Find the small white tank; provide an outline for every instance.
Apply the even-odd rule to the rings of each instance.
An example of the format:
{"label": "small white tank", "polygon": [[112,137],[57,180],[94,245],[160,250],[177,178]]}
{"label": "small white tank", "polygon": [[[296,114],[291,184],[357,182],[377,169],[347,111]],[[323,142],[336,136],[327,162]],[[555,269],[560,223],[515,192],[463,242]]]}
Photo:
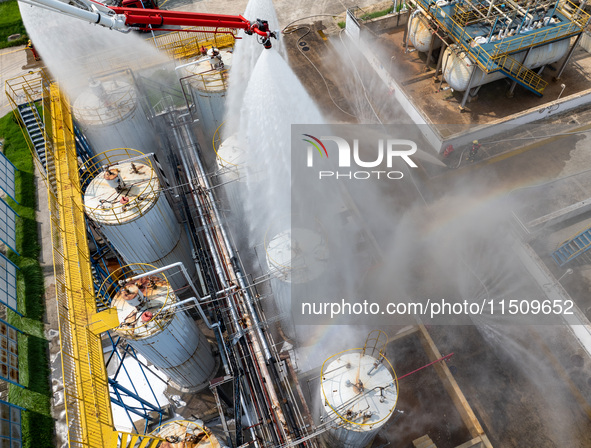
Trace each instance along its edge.
{"label": "small white tank", "polygon": [[[412,45],[420,52],[428,52],[432,41],[435,37],[429,28],[427,24],[428,23],[427,19],[422,11],[420,11],[409,20],[408,25],[408,37]],[[437,39],[434,45],[434,49],[440,48],[442,44],[441,40]]]}
{"label": "small white tank", "polygon": [[[187,235],[176,217],[163,192],[156,173],[151,164],[144,159],[141,161],[118,163],[105,170],[101,164],[95,165],[92,158],[89,170],[83,174],[83,178],[87,175],[91,180],[84,192],[84,205],[87,216],[100,226],[102,232],[128,264],[141,262],[148,263],[161,267],[180,261],[184,264],[191,278],[196,278],[196,269]],[[186,286],[186,280],[178,274],[171,277],[171,283],[176,290]],[[140,155],[139,151],[116,149],[115,154],[120,155],[124,152],[127,158]],[[110,161],[108,152],[96,157],[103,163],[105,157]]]}
{"label": "small white tank", "polygon": [[[139,353],[171,379],[175,387],[183,391],[195,391],[206,387],[208,382],[215,373],[217,367],[209,343],[192,318],[184,311],[170,307],[178,300],[165,276],[160,274],[124,283],[112,297],[111,306],[117,309],[120,325],[115,329],[115,333],[122,337]],[[134,273],[147,272],[155,267],[145,265],[133,265],[118,269],[111,275],[115,278],[123,277],[123,268],[127,272],[126,278],[131,278]],[[112,284],[108,278],[101,290],[105,290]],[[129,269],[134,270],[130,274]]]}
{"label": "small white tank", "polygon": [[323,363],[321,374],[320,395],[322,406],[321,423],[331,422],[335,424],[325,433],[324,441],[327,447],[352,448],[364,448],[369,446],[379,431],[387,422],[394,412],[398,396],[398,383],[392,367],[384,356],[377,357],[371,356],[363,350],[353,349],[332,356]]}
{"label": "small white tank", "polygon": [[[447,48],[443,56],[442,64],[444,64],[444,69],[443,76],[445,80],[453,89],[461,92],[466,90],[473,71],[477,70],[471,84],[472,88],[492,82],[505,77],[503,73],[499,71],[487,74],[482,71],[467,55],[465,51],[459,49],[455,45]],[[528,68],[533,70],[542,66],[553,63],[561,59],[567,53],[569,46],[569,40],[566,39],[561,41],[555,42],[539,47],[533,48],[523,64]],[[516,60],[521,62],[527,52],[520,52],[510,56]]]}
{"label": "small white tank", "polygon": [[156,136],[152,127],[139,104],[138,94],[134,86],[128,82],[121,80],[91,80],[88,87],[76,99],[72,108],[75,119],[80,125],[95,155],[111,149],[123,147],[140,148],[146,153],[157,152],[158,148]]}

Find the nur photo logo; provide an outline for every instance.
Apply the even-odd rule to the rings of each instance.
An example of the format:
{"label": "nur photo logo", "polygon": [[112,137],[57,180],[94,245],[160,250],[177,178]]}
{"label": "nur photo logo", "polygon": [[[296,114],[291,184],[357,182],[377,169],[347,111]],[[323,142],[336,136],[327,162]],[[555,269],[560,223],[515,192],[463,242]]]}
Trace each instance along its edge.
{"label": "nur photo logo", "polygon": [[[314,167],[314,160],[318,158],[322,159],[329,158],[328,146],[337,150],[338,170],[320,170],[318,174],[320,180],[330,178],[339,179],[343,178],[363,180],[373,178],[380,179],[384,178],[394,180],[402,179],[405,175],[400,171],[395,170],[377,169],[384,166],[389,169],[394,167],[394,160],[401,159],[411,168],[417,168],[415,162],[409,157],[417,152],[417,144],[411,140],[401,139],[379,139],[375,145],[364,152],[364,160],[360,154],[360,145],[358,139],[353,139],[351,146],[345,138],[334,136],[322,136],[318,138],[309,134],[302,134],[305,138],[301,139],[306,143],[307,156],[306,167]],[[356,170],[352,168],[362,168]]]}

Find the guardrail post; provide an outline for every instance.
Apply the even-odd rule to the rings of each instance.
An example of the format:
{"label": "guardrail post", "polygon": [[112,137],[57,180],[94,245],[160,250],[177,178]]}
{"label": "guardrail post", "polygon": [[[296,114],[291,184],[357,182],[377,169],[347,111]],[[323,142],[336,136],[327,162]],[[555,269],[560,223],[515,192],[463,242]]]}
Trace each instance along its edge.
{"label": "guardrail post", "polygon": [[567,56],[558,72],[558,73],[554,79],[554,81],[558,81],[562,75],[564,70],[570,59],[575,49],[578,45],[580,41],[583,34],[583,32],[581,32],[577,37],[575,42],[571,47],[569,51]]}

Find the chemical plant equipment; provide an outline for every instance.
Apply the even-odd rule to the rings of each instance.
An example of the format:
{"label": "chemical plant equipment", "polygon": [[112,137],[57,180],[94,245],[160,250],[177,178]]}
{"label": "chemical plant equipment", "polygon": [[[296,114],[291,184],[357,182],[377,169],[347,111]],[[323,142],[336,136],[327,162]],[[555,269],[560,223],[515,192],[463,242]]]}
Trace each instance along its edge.
{"label": "chemical plant equipment", "polygon": [[[432,40],[436,38],[434,34],[429,27],[427,19],[420,9],[418,9],[410,16],[408,24],[408,38],[416,50],[420,52],[427,52],[430,48]],[[433,49],[441,47],[441,40],[436,39]]]}
{"label": "chemical plant equipment", "polygon": [[270,239],[265,241],[267,265],[271,274],[275,277],[287,283],[306,283],[320,277],[325,270],[328,259],[328,246],[321,234],[316,231],[305,228],[294,227],[278,233]]}
{"label": "chemical plant equipment", "polygon": [[[139,148],[145,153],[157,153],[158,147],[155,133],[140,105],[137,91],[130,80],[116,79],[91,79],[87,88],[79,94],[73,106],[73,113],[78,123],[81,127],[95,155],[111,149],[120,147]],[[115,161],[114,152],[110,154],[111,161]]]}
{"label": "chemical plant equipment", "polygon": [[[413,41],[420,52],[430,48],[426,44],[430,40],[420,25],[413,25],[424,17],[429,21],[427,27],[446,40],[447,48],[439,59],[438,66],[443,68],[443,77],[455,91],[466,91],[460,107],[465,105],[470,90],[488,82],[505,77],[513,81],[510,94],[517,84],[540,97],[548,83],[541,76],[544,66],[562,60],[555,77],[559,79],[591,18],[585,10],[584,2],[578,5],[566,0],[542,0],[533,4],[522,5],[515,2],[496,2],[492,0],[469,0],[461,2],[445,0],[416,0],[417,7],[410,21],[408,39]],[[576,38],[573,44],[569,43],[572,37]]]}
{"label": "chemical plant equipment", "polygon": [[312,282],[321,276],[326,271],[329,253],[327,242],[318,231],[302,227],[294,227],[277,233],[268,240],[267,235],[274,233],[273,229],[269,229],[265,238],[266,264],[271,275],[271,285],[277,309],[283,323],[282,327],[288,337],[295,338],[295,327],[292,320],[292,284],[298,284],[298,292],[302,294],[302,289],[313,288],[315,287],[306,283]]}
{"label": "chemical plant equipment", "polygon": [[[82,176],[85,185],[84,196],[84,205],[87,216],[100,226],[101,231],[128,264],[139,262],[149,263],[158,267],[162,267],[178,261],[183,263],[192,279],[196,277],[196,269],[188,236],[177,219],[162,189],[157,175],[150,160],[138,151],[130,149],[114,149],[90,159]],[[179,274],[170,278],[170,282],[175,290],[186,286],[187,282]],[[111,153],[115,154],[115,161],[111,161]],[[118,161],[123,155],[128,161]]]}
{"label": "chemical plant equipment", "polygon": [[398,396],[398,380],[391,364],[385,356],[387,344],[387,336],[379,330],[374,330],[368,336],[363,348],[346,350],[330,357],[322,364],[320,390],[322,405],[321,421],[329,426],[325,436],[326,447],[363,448],[369,446],[378,432],[387,422],[394,412]]}
{"label": "chemical plant equipment", "polygon": [[152,435],[165,440],[165,444],[161,445],[161,448],[222,448],[221,444],[212,432],[204,426],[202,421],[174,420],[161,425],[152,432]]}
{"label": "chemical plant equipment", "polygon": [[225,108],[225,102],[228,86],[227,79],[232,61],[232,51],[222,50],[213,47],[206,50],[206,54],[192,63],[186,64],[183,68],[185,75],[183,79],[189,86],[194,103],[198,105],[201,127],[208,146],[212,141],[216,130],[222,125]]}
{"label": "chemical plant equipment", "polygon": [[[143,264],[134,264],[118,269],[101,285],[100,292],[106,303],[110,299],[111,307],[116,309],[120,325],[113,330],[151,363],[167,375],[178,389],[185,391],[196,391],[207,386],[208,382],[216,372],[217,368],[209,343],[195,322],[182,307],[164,273],[158,273],[154,266]],[[119,287],[117,291],[109,292],[112,288],[113,279],[118,279]]]}
{"label": "chemical plant equipment", "polygon": [[[507,77],[502,71],[495,71],[490,73],[486,73],[473,62],[465,51],[455,45],[451,45],[445,50],[442,61],[446,61],[443,73],[444,80],[454,89],[461,92],[465,91],[468,87],[474,88]],[[556,41],[539,47],[533,48],[528,52],[520,52],[512,56],[515,60],[522,61],[522,65],[527,68],[533,70],[558,61],[564,57],[568,50],[570,44],[569,40]]]}

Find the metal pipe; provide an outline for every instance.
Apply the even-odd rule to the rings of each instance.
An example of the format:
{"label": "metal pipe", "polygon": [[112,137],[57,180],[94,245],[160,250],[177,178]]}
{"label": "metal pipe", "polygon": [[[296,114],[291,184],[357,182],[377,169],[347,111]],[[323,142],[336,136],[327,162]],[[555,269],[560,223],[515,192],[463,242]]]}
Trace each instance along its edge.
{"label": "metal pipe", "polygon": [[436,39],[440,39],[437,35],[433,34],[432,37],[429,48],[426,60],[425,69],[425,71],[428,71],[432,54]]}
{"label": "metal pipe", "polygon": [[577,37],[575,42],[571,47],[565,60],[556,77],[554,79],[559,80],[566,66],[570,60],[571,57],[575,49],[578,45],[580,41],[583,34],[584,33],[580,33]]}
{"label": "metal pipe", "polygon": [[206,293],[207,289],[204,282],[202,271],[200,264],[197,259],[197,253],[194,246],[193,239],[189,232],[189,227],[186,221],[187,217],[184,215],[185,220],[184,224],[185,232],[187,233],[190,247],[193,255],[193,261],[196,267],[199,281],[202,291],[202,293]]}
{"label": "metal pipe", "polygon": [[477,65],[474,63],[472,72],[469,79],[468,85],[463,96],[460,108],[462,111],[464,108],[470,92],[472,83],[476,72],[477,70]]}
{"label": "metal pipe", "polygon": [[[410,16],[409,18],[407,27],[404,29],[409,30],[412,25],[412,21],[415,16],[421,11],[417,8]],[[410,33],[406,32],[405,45],[405,54],[408,53],[408,48],[409,34]]]}
{"label": "metal pipe", "polygon": [[451,53],[451,49],[447,56],[443,67],[442,72],[441,80],[439,85],[438,92],[440,92],[444,80],[444,76],[443,76]]}
{"label": "metal pipe", "polygon": [[442,62],[443,58],[443,54],[445,53],[445,48],[446,50],[447,46],[446,42],[442,40],[442,42],[444,45],[440,50],[440,51],[434,77],[437,78],[441,69]]}
{"label": "metal pipe", "polygon": [[497,16],[489,34],[487,38],[487,43],[489,42],[493,35],[498,21],[498,16]]}
{"label": "metal pipe", "polygon": [[[205,175],[205,170],[199,156],[196,160],[199,171],[202,173],[202,179],[205,186],[205,192],[210,202],[220,232],[226,249],[234,268],[238,282],[246,297],[246,304],[252,318],[255,329],[257,333],[265,355],[266,361],[270,360],[271,356],[266,339],[263,335],[257,313],[254,309],[251,302],[252,298],[242,274],[236,262],[237,258],[234,252],[215,202],[209,181]],[[196,147],[193,137],[185,128],[185,133],[192,146]]]}
{"label": "metal pipe", "polygon": [[522,19],[520,24],[516,32],[516,34],[517,36],[520,32],[524,24],[524,23],[528,17],[529,7],[528,8],[525,13],[523,19]]}
{"label": "metal pipe", "polygon": [[[216,246],[214,242],[210,227],[204,221],[203,225],[206,238],[208,244],[211,249],[211,253],[215,269],[221,282],[224,287],[229,287],[224,270],[223,270],[219,256],[216,250],[214,250]],[[205,217],[207,213],[206,213],[196,192],[198,189],[194,184],[193,176],[191,174],[189,170],[189,166],[183,150],[180,150],[181,159],[185,173],[191,188],[191,194],[198,209],[201,217]],[[235,328],[236,335],[236,339],[242,336],[243,332],[235,307],[230,304],[229,308]],[[190,144],[194,147],[196,145],[190,136],[190,132],[185,132],[185,136],[189,137]],[[179,148],[184,147],[180,142],[180,138],[175,131],[175,137],[179,142]],[[215,208],[214,203],[212,200],[212,208]],[[200,169],[202,169],[202,165],[200,165]]]}
{"label": "metal pipe", "polygon": [[411,375],[428,367],[435,364],[445,360],[447,360],[452,357],[455,353],[451,353],[438,359],[432,362],[412,371],[397,378],[398,380],[399,381]]}

